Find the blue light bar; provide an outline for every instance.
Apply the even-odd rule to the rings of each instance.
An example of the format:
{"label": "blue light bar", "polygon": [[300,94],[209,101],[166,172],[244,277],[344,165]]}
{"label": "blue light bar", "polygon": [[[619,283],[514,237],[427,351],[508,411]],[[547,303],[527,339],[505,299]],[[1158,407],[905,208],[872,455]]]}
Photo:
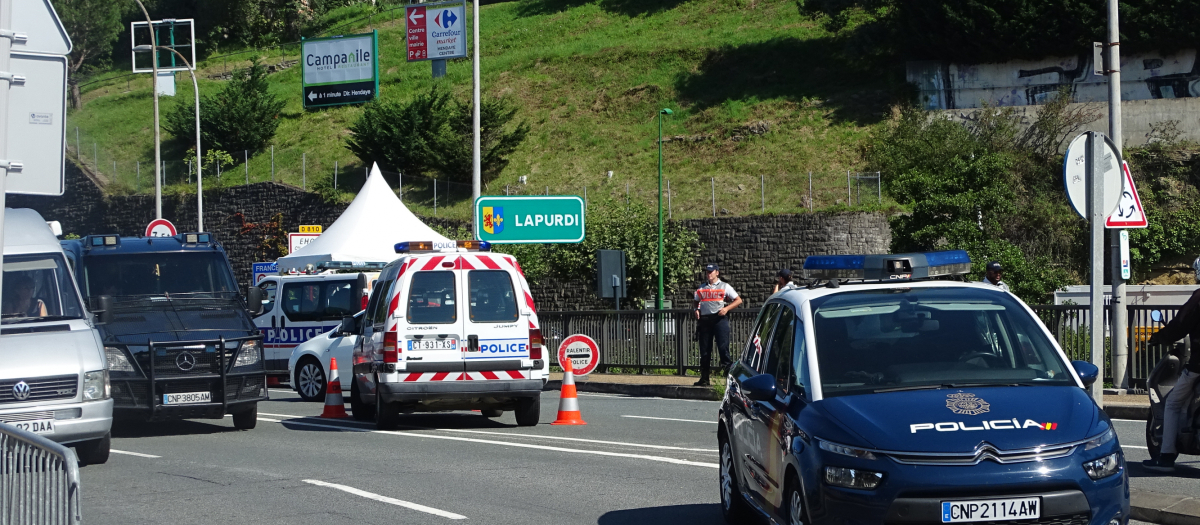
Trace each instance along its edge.
{"label": "blue light bar", "polygon": [[970,271],[971,263],[969,255],[962,250],[882,255],[827,255],[806,257],[804,268],[804,277],[808,279],[832,280],[836,279],[888,281],[922,279],[939,276],[964,274]]}
{"label": "blue light bar", "polygon": [[925,254],[928,267],[928,276],[932,277],[944,275],[955,275],[969,273],[971,266],[971,261],[969,256],[966,251],[961,250],[930,252]]}
{"label": "blue light bar", "polygon": [[810,256],[806,258],[803,268],[805,277],[809,278],[832,279],[863,279],[865,275],[864,265],[866,257],[862,255],[826,255],[822,256]]}

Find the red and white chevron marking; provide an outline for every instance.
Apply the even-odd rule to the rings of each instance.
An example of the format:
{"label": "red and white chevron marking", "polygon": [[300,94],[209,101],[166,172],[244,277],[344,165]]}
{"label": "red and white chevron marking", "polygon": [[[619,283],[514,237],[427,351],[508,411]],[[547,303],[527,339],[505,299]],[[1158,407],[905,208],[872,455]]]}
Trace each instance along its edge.
{"label": "red and white chevron marking", "polygon": [[530,379],[530,371],[526,370],[506,370],[508,371],[446,372],[399,373],[401,382],[437,382],[460,381],[501,380]]}

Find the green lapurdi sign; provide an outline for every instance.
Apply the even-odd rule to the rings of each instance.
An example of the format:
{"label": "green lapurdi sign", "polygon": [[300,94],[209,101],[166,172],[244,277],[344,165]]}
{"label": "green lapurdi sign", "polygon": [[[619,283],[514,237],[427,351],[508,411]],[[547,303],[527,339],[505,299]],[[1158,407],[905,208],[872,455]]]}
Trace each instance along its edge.
{"label": "green lapurdi sign", "polygon": [[480,240],[499,244],[510,243],[577,243],[583,241],[585,234],[585,205],[579,196],[482,196],[475,202],[475,235]]}

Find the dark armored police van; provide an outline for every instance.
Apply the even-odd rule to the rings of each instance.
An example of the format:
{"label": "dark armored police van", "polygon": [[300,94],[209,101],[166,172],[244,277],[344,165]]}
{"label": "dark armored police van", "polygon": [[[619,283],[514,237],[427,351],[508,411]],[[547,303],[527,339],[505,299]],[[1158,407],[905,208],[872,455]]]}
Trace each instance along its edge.
{"label": "dark armored police van", "polygon": [[115,235],[94,235],[60,242],[74,266],[80,289],[91,310],[97,315],[110,373],[115,419],[144,421],[195,418],[220,419],[230,413],[237,429],[255,428],[258,402],[267,399],[262,336],[250,317],[262,309],[262,290],[251,287],[243,299],[224,249],[209,233],[185,233],[167,237],[122,237]]}

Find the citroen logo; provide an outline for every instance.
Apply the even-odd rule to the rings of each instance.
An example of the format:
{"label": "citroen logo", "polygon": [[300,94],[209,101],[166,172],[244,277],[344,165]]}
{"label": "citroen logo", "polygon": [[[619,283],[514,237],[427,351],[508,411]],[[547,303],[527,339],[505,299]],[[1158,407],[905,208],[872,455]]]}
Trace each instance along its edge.
{"label": "citroen logo", "polygon": [[23,401],[30,397],[31,390],[29,385],[23,381],[20,381],[13,386],[13,394],[16,400]]}
{"label": "citroen logo", "polygon": [[196,359],[194,355],[188,352],[182,352],[177,356],[176,361],[177,367],[182,371],[190,371],[196,366]]}

